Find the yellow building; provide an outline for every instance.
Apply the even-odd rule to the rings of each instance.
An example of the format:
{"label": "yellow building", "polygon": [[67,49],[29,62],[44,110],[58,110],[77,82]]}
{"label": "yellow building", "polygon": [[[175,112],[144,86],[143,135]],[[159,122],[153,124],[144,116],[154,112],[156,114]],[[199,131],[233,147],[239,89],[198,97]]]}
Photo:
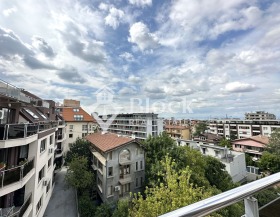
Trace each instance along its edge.
{"label": "yellow building", "polygon": [[171,138],[177,139],[178,138],[185,139],[189,140],[191,137],[190,128],[185,126],[171,125],[165,125],[165,132],[171,136]]}

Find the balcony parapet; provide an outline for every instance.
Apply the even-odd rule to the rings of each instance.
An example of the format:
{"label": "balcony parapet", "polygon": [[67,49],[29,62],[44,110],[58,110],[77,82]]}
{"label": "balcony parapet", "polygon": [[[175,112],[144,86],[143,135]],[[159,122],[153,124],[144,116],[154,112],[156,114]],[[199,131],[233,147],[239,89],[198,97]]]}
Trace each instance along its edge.
{"label": "balcony parapet", "polygon": [[0,141],[2,140],[17,139],[26,138],[30,136],[34,135],[38,133],[58,126],[58,122],[39,122],[37,123],[33,123],[13,124],[0,124]]}

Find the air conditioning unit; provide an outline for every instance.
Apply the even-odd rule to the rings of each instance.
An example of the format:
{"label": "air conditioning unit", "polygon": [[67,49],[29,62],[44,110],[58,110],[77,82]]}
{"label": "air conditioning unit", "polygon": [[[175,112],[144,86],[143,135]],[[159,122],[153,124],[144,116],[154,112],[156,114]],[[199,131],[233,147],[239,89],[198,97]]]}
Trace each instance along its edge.
{"label": "air conditioning unit", "polygon": [[53,153],[53,148],[49,148],[49,154]]}
{"label": "air conditioning unit", "polygon": [[120,191],[120,186],[115,186],[115,191]]}
{"label": "air conditioning unit", "polygon": [[46,179],[44,180],[43,181],[43,186],[47,186],[48,184],[48,180]]}

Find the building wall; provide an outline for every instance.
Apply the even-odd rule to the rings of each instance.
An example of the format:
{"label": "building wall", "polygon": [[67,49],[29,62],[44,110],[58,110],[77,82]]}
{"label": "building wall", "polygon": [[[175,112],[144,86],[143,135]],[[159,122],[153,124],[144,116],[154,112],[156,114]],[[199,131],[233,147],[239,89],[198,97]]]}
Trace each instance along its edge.
{"label": "building wall", "polygon": [[245,154],[239,154],[239,153],[235,155],[233,151],[232,153],[234,154],[234,158],[232,162],[228,163],[224,163],[226,167],[225,169],[228,171],[232,178],[233,182],[238,182],[246,179],[247,174],[246,167]]}

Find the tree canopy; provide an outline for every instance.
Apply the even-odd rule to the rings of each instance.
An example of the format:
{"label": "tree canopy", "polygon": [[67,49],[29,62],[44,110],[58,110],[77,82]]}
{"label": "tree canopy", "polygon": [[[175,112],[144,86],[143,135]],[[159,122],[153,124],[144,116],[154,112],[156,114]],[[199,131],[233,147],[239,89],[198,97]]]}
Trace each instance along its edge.
{"label": "tree canopy", "polygon": [[194,135],[196,136],[205,132],[206,129],[207,131],[207,124],[204,122],[199,122],[195,127],[195,131]]}
{"label": "tree canopy", "polygon": [[269,139],[269,144],[265,147],[266,151],[267,151],[272,154],[274,154],[280,156],[280,129],[275,129],[271,134],[270,138]]}

